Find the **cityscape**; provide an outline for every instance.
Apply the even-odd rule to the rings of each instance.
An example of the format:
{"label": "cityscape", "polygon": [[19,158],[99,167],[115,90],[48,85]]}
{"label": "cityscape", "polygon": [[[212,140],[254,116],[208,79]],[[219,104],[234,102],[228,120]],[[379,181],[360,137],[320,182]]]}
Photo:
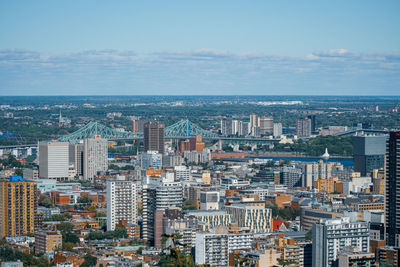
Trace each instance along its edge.
{"label": "cityscape", "polygon": [[400,27],[400,3],[393,1],[247,1],[112,1],[98,0],[76,1],[4,1],[0,5],[0,267],[131,267],[226,267],[377,267],[400,266]]}

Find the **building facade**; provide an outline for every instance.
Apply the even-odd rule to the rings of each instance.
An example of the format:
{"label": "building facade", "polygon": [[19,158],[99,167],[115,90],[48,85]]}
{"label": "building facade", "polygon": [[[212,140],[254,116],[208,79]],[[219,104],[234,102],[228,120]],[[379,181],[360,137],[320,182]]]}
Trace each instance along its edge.
{"label": "building facade", "polygon": [[161,154],[164,154],[165,138],[165,125],[159,122],[155,121],[149,121],[144,124],[144,150],[145,152],[150,151],[157,151]]}
{"label": "building facade", "polygon": [[353,148],[354,166],[354,170],[361,173],[361,176],[366,176],[371,174],[374,169],[379,169],[384,167],[384,160],[386,152],[386,144],[387,136],[353,136]]}
{"label": "building facade", "polygon": [[50,142],[39,142],[39,177],[46,179],[54,179],[60,181],[68,180],[69,174],[69,142],[62,142],[52,141]]}
{"label": "building facade", "polygon": [[38,202],[37,183],[32,181],[25,180],[18,176],[13,176],[7,181],[0,181],[0,238],[25,235],[29,233],[32,234],[35,232],[35,218],[37,211]]}
{"label": "building facade", "polygon": [[83,155],[84,155],[83,159],[84,163],[83,166],[83,176],[84,180],[91,181],[93,182],[94,178],[98,172],[104,172],[108,170],[108,155],[107,140],[102,138],[99,136],[94,136],[94,138],[89,138],[84,140],[84,148]]}
{"label": "building facade", "polygon": [[232,220],[237,223],[239,227],[245,227],[249,229],[253,233],[267,233],[273,231],[271,226],[272,220],[271,218],[272,214],[271,209],[265,208],[261,206],[255,206],[240,204],[234,204],[226,207],[226,211],[232,216]]}
{"label": "building facade", "polygon": [[137,189],[136,184],[132,181],[125,181],[123,176],[119,176],[116,180],[107,180],[107,230],[111,231],[115,230],[116,225],[121,221],[125,221],[129,224],[137,225]]}
{"label": "building facade", "polygon": [[367,222],[351,222],[349,217],[342,217],[334,219],[323,219],[313,225],[312,233],[313,237],[313,244],[312,248],[313,252],[312,256],[312,267],[328,266],[327,267],[333,266],[334,262],[338,259],[339,252],[346,247],[351,247],[357,249],[361,252],[369,252],[369,244],[370,240],[369,225]]}
{"label": "building facade", "polygon": [[387,143],[386,162],[386,168],[385,173],[386,179],[385,202],[386,231],[386,241],[388,246],[393,246],[400,247],[400,157],[400,132],[391,132]]}

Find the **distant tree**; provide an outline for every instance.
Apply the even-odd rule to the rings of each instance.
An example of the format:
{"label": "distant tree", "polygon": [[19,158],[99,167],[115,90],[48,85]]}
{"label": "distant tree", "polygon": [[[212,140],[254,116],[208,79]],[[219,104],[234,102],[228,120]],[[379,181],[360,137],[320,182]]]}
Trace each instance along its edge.
{"label": "distant tree", "polygon": [[95,257],[89,254],[89,253],[84,256],[84,260],[83,264],[80,265],[80,267],[85,267],[96,266],[97,262],[97,257]]}

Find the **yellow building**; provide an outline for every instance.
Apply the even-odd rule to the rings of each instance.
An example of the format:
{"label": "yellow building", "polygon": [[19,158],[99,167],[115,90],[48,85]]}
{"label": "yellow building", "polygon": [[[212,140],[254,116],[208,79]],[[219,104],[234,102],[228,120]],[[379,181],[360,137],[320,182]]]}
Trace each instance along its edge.
{"label": "yellow building", "polygon": [[42,253],[46,254],[51,253],[56,249],[62,247],[62,236],[60,232],[58,231],[40,231],[42,232],[37,232],[35,235],[35,253]]}
{"label": "yellow building", "polygon": [[209,171],[204,171],[202,174],[202,182],[208,184],[210,184],[211,180],[211,175]]}
{"label": "yellow building", "polygon": [[325,179],[321,179],[314,182],[315,189],[317,189],[320,191],[324,191],[328,193],[332,193],[335,192],[335,184],[340,182],[338,177],[334,177],[334,178]]}
{"label": "yellow building", "polygon": [[18,176],[11,176],[9,181],[0,181],[0,238],[8,236],[17,236],[24,235],[28,233],[34,233],[35,229],[35,218],[38,204],[37,191],[37,183],[32,181],[25,180]]}
{"label": "yellow building", "polygon": [[373,189],[374,193],[379,194],[380,194],[384,195],[385,185],[385,179],[383,178],[375,178],[373,181]]}

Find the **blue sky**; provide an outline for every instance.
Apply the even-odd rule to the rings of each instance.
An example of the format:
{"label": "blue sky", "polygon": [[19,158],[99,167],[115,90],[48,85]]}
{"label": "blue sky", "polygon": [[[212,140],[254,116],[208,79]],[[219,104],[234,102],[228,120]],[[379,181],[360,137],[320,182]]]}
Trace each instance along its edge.
{"label": "blue sky", "polygon": [[105,94],[305,94],[400,95],[400,1],[323,1],[139,1],[40,1],[5,1],[0,1],[0,95]]}

